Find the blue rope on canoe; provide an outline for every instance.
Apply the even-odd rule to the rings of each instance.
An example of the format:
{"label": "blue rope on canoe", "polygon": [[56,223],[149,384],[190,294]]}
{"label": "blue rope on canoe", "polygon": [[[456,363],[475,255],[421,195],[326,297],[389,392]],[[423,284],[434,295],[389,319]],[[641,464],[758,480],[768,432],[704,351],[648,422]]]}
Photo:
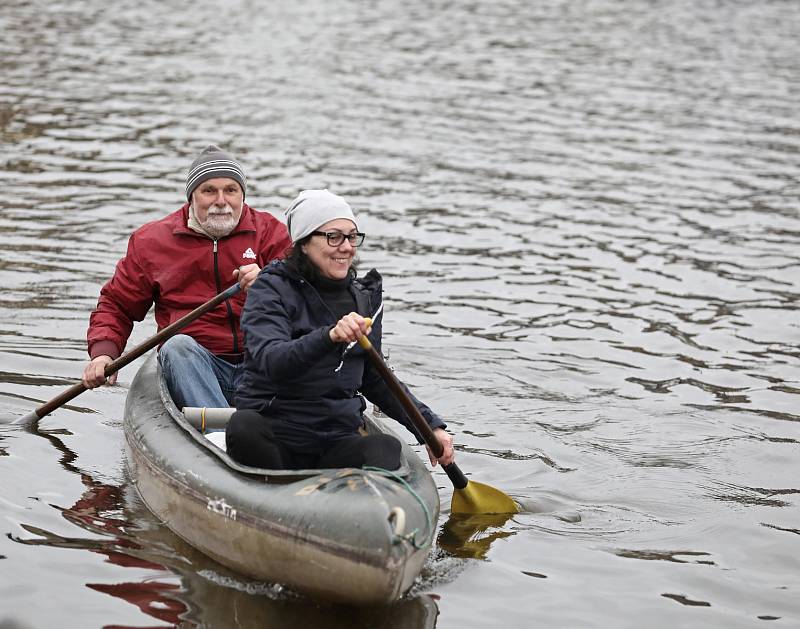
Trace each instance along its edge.
{"label": "blue rope on canoe", "polygon": [[425,514],[426,530],[424,538],[426,541],[421,544],[417,543],[416,539],[419,529],[415,529],[407,534],[403,535],[399,535],[395,534],[396,539],[395,544],[405,540],[418,550],[428,546],[432,540],[432,534],[434,525],[430,511],[424,501],[405,479],[392,471],[383,468],[370,466],[364,466],[362,470],[373,472],[389,478],[397,482],[409,492],[420,505]]}

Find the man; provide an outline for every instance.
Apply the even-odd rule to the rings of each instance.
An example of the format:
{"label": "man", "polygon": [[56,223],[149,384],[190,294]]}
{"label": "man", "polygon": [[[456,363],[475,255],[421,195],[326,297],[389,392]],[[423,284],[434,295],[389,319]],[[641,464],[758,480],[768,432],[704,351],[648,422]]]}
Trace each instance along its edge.
{"label": "man", "polygon": [[[262,266],[283,255],[292,242],[284,225],[268,213],[257,212],[245,204],[246,180],[242,167],[229,154],[210,144],[191,165],[186,184],[187,204],[165,218],[146,224],[135,231],[130,238],[126,255],[118,262],[114,275],[102,288],[96,308],[91,315],[87,336],[90,361],[84,370],[83,383],[88,389],[106,383],[104,367],[122,353],[136,321],[141,321],[154,303],[156,324],[160,330],[220,293],[235,281],[246,291],[255,280]],[[239,318],[244,302],[244,293],[240,293],[188,325],[177,335],[166,341],[159,350],[159,361],[176,406],[224,407],[232,403],[237,381],[242,375],[243,341]],[[114,374],[107,379],[108,385],[117,382]]]}

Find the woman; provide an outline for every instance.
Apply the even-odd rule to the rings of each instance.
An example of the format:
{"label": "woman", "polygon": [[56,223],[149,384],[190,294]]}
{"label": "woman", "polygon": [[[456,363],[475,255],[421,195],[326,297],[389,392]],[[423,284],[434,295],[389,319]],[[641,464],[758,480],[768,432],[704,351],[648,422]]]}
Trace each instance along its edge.
{"label": "woman", "polygon": [[[367,398],[388,415],[405,425],[422,442],[417,430],[356,341],[367,333],[374,347],[380,352],[381,328],[381,277],[374,269],[358,280],[353,264],[357,248],[364,240],[348,202],[326,190],[307,190],[300,193],[286,212],[292,247],[286,259],[264,268],[248,293],[241,320],[245,339],[245,372],[236,396],[237,412],[231,417],[226,432],[227,451],[235,460],[247,465],[277,469],[299,469],[372,466],[395,470],[400,464],[401,443],[394,436],[383,434],[363,436],[360,432]],[[444,450],[438,461],[445,465],[455,460],[451,438],[442,419],[412,396],[423,417],[429,422]],[[373,318],[371,330],[364,317]],[[432,465],[438,462],[429,450]]]}

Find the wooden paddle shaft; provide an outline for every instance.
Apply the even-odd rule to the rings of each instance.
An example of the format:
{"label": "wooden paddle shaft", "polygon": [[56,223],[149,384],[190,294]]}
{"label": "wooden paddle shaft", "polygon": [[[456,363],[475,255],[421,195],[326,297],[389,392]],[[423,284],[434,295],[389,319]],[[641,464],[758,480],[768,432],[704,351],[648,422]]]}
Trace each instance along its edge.
{"label": "wooden paddle shaft", "polygon": [[[423,439],[437,459],[443,455],[443,448],[441,444],[428,423],[421,414],[394,374],[365,335],[359,342],[395,397],[399,401],[421,435]],[[467,478],[455,463],[442,466],[456,489],[463,489],[469,482]]]}
{"label": "wooden paddle shaft", "polygon": [[[176,334],[179,330],[213,309],[225,300],[239,293],[240,287],[238,283],[230,287],[207,302],[185,315],[121,356],[106,365],[104,373],[108,377]],[[36,417],[42,418],[79,395],[88,388],[81,382],[74,385],[46,403],[34,410]]]}
{"label": "wooden paddle shaft", "polygon": [[437,458],[441,457],[444,449],[430,426],[421,414],[417,407],[406,393],[399,381],[392,371],[371,344],[369,348],[365,348],[373,364],[413,422],[416,428]]}

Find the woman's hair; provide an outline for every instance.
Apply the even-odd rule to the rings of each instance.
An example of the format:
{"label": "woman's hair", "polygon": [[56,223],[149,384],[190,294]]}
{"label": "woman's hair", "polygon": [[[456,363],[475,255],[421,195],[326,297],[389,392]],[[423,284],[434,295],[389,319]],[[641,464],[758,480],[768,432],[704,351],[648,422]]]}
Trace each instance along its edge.
{"label": "woman's hair", "polygon": [[[309,235],[298,241],[288,248],[286,252],[284,261],[287,267],[291,272],[300,276],[312,284],[316,284],[322,276],[316,266],[302,249],[302,245],[306,244],[314,235]],[[356,259],[354,258],[348,272],[350,278],[353,279],[357,276]]]}

